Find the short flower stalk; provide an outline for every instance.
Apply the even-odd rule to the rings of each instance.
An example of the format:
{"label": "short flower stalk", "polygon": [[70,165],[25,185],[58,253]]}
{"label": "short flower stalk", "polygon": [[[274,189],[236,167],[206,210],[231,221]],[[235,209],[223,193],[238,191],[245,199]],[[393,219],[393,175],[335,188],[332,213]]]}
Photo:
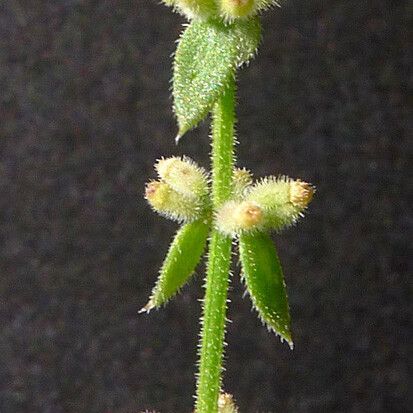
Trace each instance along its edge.
{"label": "short flower stalk", "polygon": [[284,277],[275,247],[270,237],[271,231],[279,232],[296,223],[303,215],[314,194],[313,186],[298,179],[294,180],[285,176],[269,176],[255,181],[252,173],[244,168],[235,168],[235,86],[236,70],[255,55],[261,36],[260,24],[257,13],[277,3],[270,0],[169,0],[164,2],[186,16],[191,22],[182,35],[175,55],[173,85],[174,109],[178,124],[178,141],[210,113],[212,117],[212,145],[210,174],[188,157],[162,158],[155,163],[157,178],[146,185],[145,197],[154,211],[181,224],[173,239],[148,302],[140,312],[147,312],[160,307],[177,294],[194,273],[208,246],[200,346],[195,408],[195,413],[233,413],[238,411],[232,396],[223,392],[222,379],[228,285],[230,280],[232,245],[237,245],[241,264],[241,275],[253,305],[264,324],[292,348],[293,344],[290,326],[290,314]]}

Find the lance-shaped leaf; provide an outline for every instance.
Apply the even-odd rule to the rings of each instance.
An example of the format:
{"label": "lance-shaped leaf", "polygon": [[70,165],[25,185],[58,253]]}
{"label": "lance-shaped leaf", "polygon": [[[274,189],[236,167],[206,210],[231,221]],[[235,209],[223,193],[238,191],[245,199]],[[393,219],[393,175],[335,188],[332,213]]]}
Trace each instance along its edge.
{"label": "lance-shaped leaf", "polygon": [[205,247],[210,225],[202,219],[194,222],[184,225],[178,230],[170,247],[161,269],[159,277],[150,297],[149,302],[142,308],[141,312],[149,312],[152,308],[157,308],[166,302],[179,291],[180,288],[186,283],[198,264]]}
{"label": "lance-shaped leaf", "polygon": [[224,22],[220,20],[196,21],[191,22],[182,35],[175,55],[173,85],[174,109],[177,117],[179,129],[178,139],[185,133],[204,119],[226,87],[230,78],[235,75],[236,68],[246,62],[254,55],[260,40],[260,23],[257,17],[248,19],[242,19],[230,24]]}
{"label": "lance-shaped leaf", "polygon": [[293,345],[291,337],[290,326],[290,317],[288,301],[282,269],[275,248],[271,239],[268,234],[260,232],[250,234],[242,234],[239,238],[240,256],[243,274],[246,284],[247,289],[251,297],[254,306],[258,312],[260,317],[268,326],[289,343],[290,347]]}

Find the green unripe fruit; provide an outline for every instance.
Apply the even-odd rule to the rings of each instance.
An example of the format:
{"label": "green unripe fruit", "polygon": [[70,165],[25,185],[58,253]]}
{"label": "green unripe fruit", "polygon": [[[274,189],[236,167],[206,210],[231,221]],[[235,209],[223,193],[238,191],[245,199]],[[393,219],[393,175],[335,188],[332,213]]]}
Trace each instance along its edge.
{"label": "green unripe fruit", "polygon": [[204,202],[201,198],[193,197],[188,197],[176,191],[165,182],[153,181],[147,184],[145,192],[145,197],[153,209],[161,215],[173,220],[180,222],[191,222],[199,218],[203,215],[205,208]]}
{"label": "green unripe fruit", "polygon": [[217,212],[215,216],[215,221],[217,229],[223,233],[232,236],[260,231],[270,230],[274,230],[278,231],[295,223],[302,214],[313,197],[314,189],[310,184],[298,180],[294,181],[286,177],[277,178],[273,177],[269,177],[252,186],[248,186],[243,191],[244,196],[240,199],[239,196],[232,200],[225,203]]}
{"label": "green unripe fruit", "polygon": [[256,203],[249,201],[244,201],[240,202],[236,201],[229,201],[222,206],[217,213],[215,219],[216,226],[218,230],[227,235],[234,236],[241,233],[254,231],[263,228],[264,219],[263,210]]}
{"label": "green unripe fruit", "polygon": [[294,181],[287,177],[269,177],[264,179],[250,188],[245,196],[245,200],[256,203],[263,211],[265,221],[264,226],[269,229],[280,230],[295,223],[300,216],[302,216],[304,211],[313,197],[314,189],[310,184],[298,180]]}
{"label": "green unripe fruit", "polygon": [[203,197],[207,195],[208,191],[208,183],[206,171],[200,167],[188,157],[178,158],[180,157],[173,157],[169,158],[162,158],[156,163],[155,168],[160,178],[176,191],[188,197]]}

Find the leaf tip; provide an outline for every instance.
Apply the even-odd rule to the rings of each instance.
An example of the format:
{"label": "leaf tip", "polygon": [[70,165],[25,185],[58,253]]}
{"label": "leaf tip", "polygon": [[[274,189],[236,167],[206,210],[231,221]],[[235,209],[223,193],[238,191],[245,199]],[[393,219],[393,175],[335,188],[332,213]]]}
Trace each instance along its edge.
{"label": "leaf tip", "polygon": [[285,335],[281,336],[281,340],[282,342],[285,341],[288,345],[291,351],[292,350],[294,349],[294,344],[293,342],[290,334],[287,335],[283,334]]}
{"label": "leaf tip", "polygon": [[175,143],[178,144],[182,137],[187,133],[190,128],[186,125],[179,122],[178,123],[179,127],[178,132],[175,138]]}
{"label": "leaf tip", "polygon": [[290,350],[294,350],[294,345],[290,331],[285,331],[281,332],[276,330],[273,326],[269,326],[268,329],[270,331],[274,332],[280,339],[281,343],[282,343],[286,342],[290,349]]}
{"label": "leaf tip", "polygon": [[155,306],[152,299],[150,299],[147,304],[138,311],[138,314],[146,313],[148,314]]}

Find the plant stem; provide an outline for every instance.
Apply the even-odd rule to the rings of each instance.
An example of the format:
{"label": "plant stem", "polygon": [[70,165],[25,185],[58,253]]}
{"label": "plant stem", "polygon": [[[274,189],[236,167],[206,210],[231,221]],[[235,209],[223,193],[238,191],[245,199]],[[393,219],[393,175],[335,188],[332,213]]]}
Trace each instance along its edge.
{"label": "plant stem", "polygon": [[[221,379],[224,343],[228,285],[229,281],[231,258],[231,248],[232,242],[231,238],[223,235],[213,229],[209,245],[209,256],[207,268],[206,285],[201,334],[200,363],[197,387],[196,413],[218,413],[218,399],[221,387]],[[232,195],[232,180],[234,164],[235,80],[231,79],[227,89],[214,106],[213,111],[212,136],[212,200],[214,210],[218,207]]]}

